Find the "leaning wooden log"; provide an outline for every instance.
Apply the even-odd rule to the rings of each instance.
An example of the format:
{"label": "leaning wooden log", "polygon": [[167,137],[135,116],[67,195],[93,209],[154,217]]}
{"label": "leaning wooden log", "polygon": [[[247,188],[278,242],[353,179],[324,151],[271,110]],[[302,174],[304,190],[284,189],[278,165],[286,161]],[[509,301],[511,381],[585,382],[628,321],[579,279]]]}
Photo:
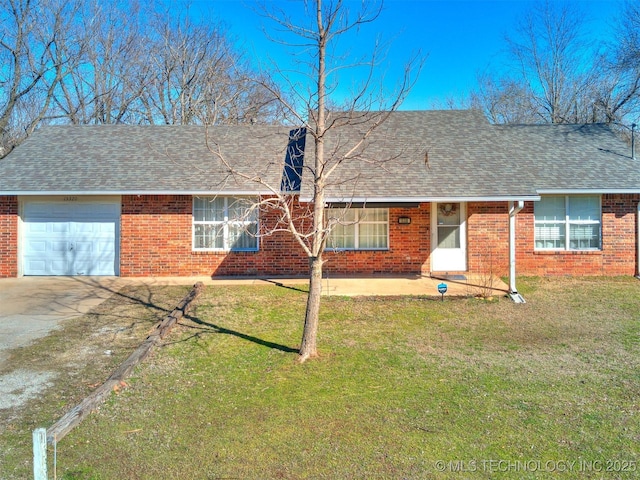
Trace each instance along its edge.
{"label": "leaning wooden log", "polygon": [[47,443],[52,445],[58,442],[65,436],[79,423],[108,397],[112,391],[117,390],[126,385],[124,381],[133,369],[137,365],[147,357],[153,347],[158,344],[171,329],[182,317],[188,310],[193,302],[200,294],[204,287],[203,282],[198,282],[193,287],[189,294],[179,303],[174,310],[155,326],[153,331],[137,349],[133,352],[107,380],[80,403],[73,408],[47,430]]}

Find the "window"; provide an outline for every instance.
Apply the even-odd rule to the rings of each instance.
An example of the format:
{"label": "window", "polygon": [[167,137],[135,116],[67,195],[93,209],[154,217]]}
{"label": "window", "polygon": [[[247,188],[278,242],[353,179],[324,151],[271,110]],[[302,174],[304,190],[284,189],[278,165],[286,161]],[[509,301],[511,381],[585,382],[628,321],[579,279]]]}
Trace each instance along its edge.
{"label": "window", "polygon": [[601,248],[601,204],[599,196],[543,196],[540,201],[534,204],[535,227],[535,248],[542,250],[596,250]]}
{"label": "window", "polygon": [[194,250],[216,250],[226,251],[230,250],[251,251],[256,251],[258,247],[257,235],[258,229],[258,220],[257,209],[251,208],[255,203],[255,199],[242,197],[195,197],[193,207],[193,240]]}
{"label": "window", "polygon": [[327,209],[327,219],[339,222],[333,228],[327,244],[329,249],[344,250],[367,250],[388,249],[388,209],[382,208],[361,208],[339,209]]}

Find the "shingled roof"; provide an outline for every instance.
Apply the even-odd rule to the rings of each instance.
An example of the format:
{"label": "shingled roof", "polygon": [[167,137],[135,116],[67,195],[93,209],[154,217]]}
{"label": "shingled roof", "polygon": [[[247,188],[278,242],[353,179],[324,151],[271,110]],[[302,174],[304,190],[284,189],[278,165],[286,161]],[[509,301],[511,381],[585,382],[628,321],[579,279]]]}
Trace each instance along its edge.
{"label": "shingled roof", "polygon": [[[540,193],[561,192],[617,192],[640,193],[640,161],[631,160],[630,148],[606,125],[491,125],[479,111],[394,111],[367,139],[357,153],[339,164],[326,190],[328,202],[408,202],[450,200],[518,200],[537,199]],[[209,194],[269,193],[269,189],[253,180],[258,177],[275,188],[280,188],[291,128],[264,125],[199,127],[195,126],[104,126],[51,126],[42,128],[0,162],[0,194]],[[326,138],[328,155],[339,154],[354,145],[376,117],[375,113],[347,127],[330,131]],[[313,140],[307,137],[300,194],[303,199],[311,199],[312,185],[308,178],[313,161]],[[236,169],[252,178],[232,175],[219,154]]]}
{"label": "shingled roof", "polygon": [[[629,146],[606,125],[520,125],[498,126],[490,124],[479,111],[438,111],[395,112],[370,136],[360,155],[341,164],[326,191],[328,201],[347,201],[351,199],[372,202],[397,199],[427,201],[453,198],[462,200],[485,199],[536,199],[540,193],[561,192],[603,193],[614,192],[640,193],[640,160],[632,160]],[[338,144],[352,145],[366,128],[365,123],[358,128],[328,136],[329,152]],[[303,197],[311,198],[310,185],[303,180]],[[308,153],[306,163],[311,162]]]}
{"label": "shingled roof", "polygon": [[[530,181],[527,172],[518,168],[518,161],[501,146],[498,133],[479,111],[408,111],[394,112],[369,136],[357,155],[341,163],[327,186],[326,194],[329,201],[344,201],[351,198],[364,201],[391,201],[396,198],[411,201],[424,201],[455,198],[466,199],[500,199],[513,198],[524,199],[537,197],[536,190]],[[327,151],[344,150],[358,141],[371,123],[363,122],[344,131],[330,132],[327,138]],[[303,198],[311,195],[310,185],[303,180]],[[304,163],[310,165],[312,160],[310,151]]]}
{"label": "shingled roof", "polygon": [[503,125],[494,127],[498,133],[498,141],[509,149],[509,154],[518,159],[520,168],[527,171],[538,193],[548,193],[556,191],[568,193],[580,191],[634,193],[640,192],[640,158],[633,160],[630,146],[620,138],[607,124],[584,124],[582,125]]}
{"label": "shingled roof", "polygon": [[206,128],[199,126],[154,126],[100,125],[96,126],[46,126],[36,132],[0,162],[0,193],[9,192],[20,194],[57,193],[61,194],[176,193],[243,193],[269,191],[251,180],[232,175],[219,154],[231,165],[278,188],[281,182],[282,166],[289,136],[289,128],[260,125]]}

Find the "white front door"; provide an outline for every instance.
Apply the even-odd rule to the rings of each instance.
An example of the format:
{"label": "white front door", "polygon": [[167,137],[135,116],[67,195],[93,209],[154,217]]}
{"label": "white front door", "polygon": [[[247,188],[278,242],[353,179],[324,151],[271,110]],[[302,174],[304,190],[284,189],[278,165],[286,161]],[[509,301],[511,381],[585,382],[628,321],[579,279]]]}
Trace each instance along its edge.
{"label": "white front door", "polygon": [[436,272],[457,271],[467,271],[466,232],[466,203],[459,203],[449,202],[447,203],[432,203],[431,218],[431,226],[432,234],[431,243],[432,247],[431,262],[431,269]]}

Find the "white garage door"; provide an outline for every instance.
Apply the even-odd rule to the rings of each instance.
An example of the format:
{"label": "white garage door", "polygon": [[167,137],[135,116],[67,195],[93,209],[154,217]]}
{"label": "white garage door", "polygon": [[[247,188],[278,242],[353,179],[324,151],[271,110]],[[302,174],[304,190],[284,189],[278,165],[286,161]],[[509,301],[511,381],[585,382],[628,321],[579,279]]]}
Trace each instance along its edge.
{"label": "white garage door", "polygon": [[26,201],[23,207],[23,227],[22,258],[24,275],[118,275],[118,250],[120,202],[90,202],[78,200],[79,197],[70,197],[72,201]]}

